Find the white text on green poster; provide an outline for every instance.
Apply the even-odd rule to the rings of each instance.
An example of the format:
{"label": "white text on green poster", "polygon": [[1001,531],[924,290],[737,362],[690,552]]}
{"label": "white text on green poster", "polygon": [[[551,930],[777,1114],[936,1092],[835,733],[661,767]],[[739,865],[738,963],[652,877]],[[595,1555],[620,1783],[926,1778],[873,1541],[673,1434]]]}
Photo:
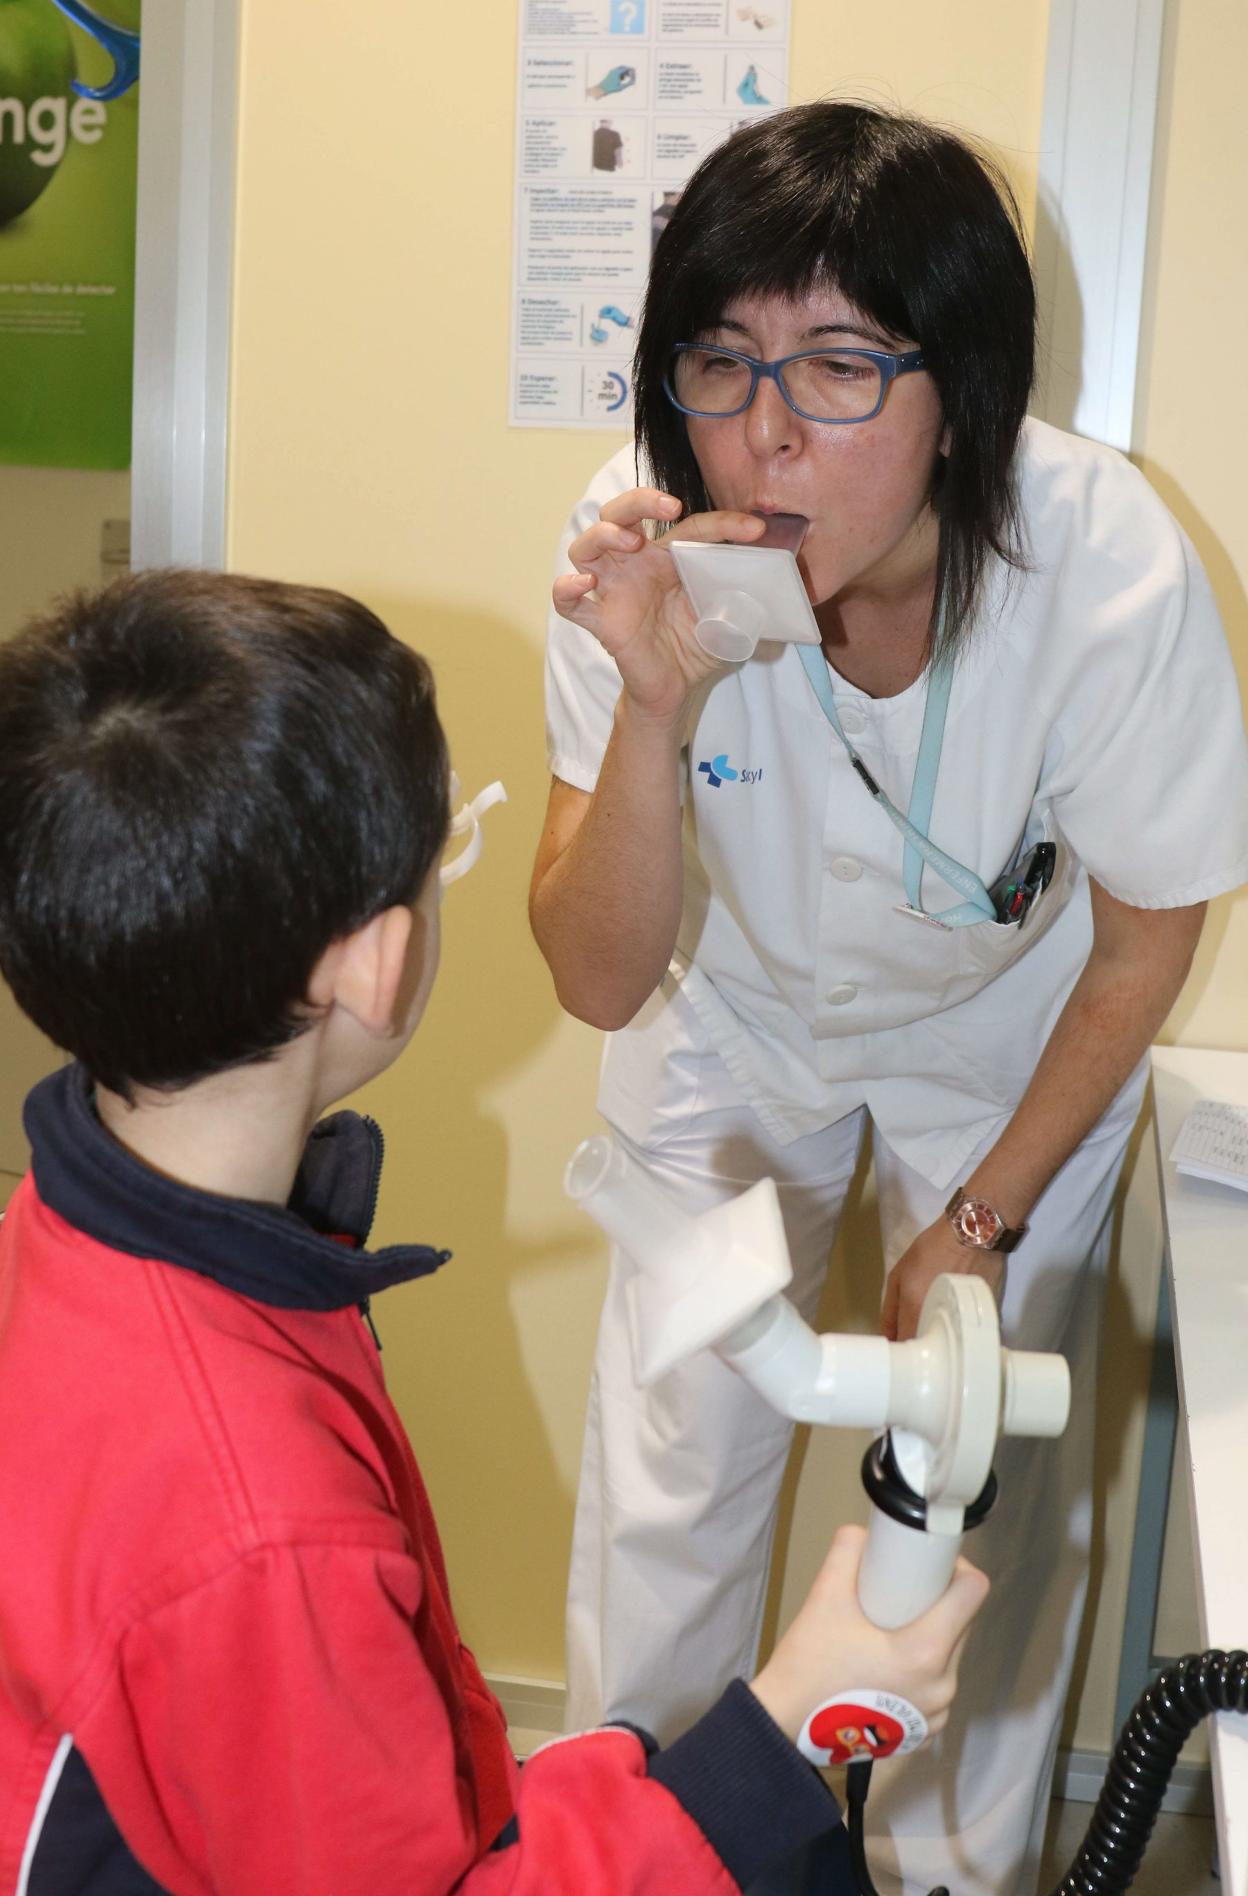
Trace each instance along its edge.
{"label": "white text on green poster", "polygon": [[130,461],[140,0],[0,0],[0,463],[123,469]]}

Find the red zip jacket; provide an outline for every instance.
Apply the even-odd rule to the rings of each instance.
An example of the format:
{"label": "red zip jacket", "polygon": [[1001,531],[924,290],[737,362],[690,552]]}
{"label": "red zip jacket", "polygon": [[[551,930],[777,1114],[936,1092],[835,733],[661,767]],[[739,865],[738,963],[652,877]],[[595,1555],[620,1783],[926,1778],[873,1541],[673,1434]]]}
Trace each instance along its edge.
{"label": "red zip jacket", "polygon": [[68,1068],[36,1087],[26,1107],[34,1161],[0,1228],[0,1896],[282,1895],[401,1896],[729,1892],[838,1821],[834,1800],[743,1685],[736,1683],[694,1730],[663,1753],[633,1729],[610,1728],[547,1746],[518,1773],[497,1704],[457,1634],[434,1521],[409,1442],[389,1400],[366,1317],[370,1294],[437,1268],[448,1255],[419,1247],[361,1250],[375,1201],[382,1143],[372,1123],[342,1112],[315,1130],[288,1210],[194,1193],[143,1167],[99,1125],[84,1072]]}

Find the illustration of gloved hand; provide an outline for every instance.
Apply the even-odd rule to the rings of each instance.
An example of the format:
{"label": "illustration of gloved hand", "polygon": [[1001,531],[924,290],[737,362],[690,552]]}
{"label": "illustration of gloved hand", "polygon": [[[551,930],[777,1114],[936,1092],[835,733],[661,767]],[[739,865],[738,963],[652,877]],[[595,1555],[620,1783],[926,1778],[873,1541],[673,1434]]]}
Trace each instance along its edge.
{"label": "illustration of gloved hand", "polygon": [[602,306],[598,313],[599,321],[611,321],[622,328],[632,327],[632,319],[617,307],[612,305]]}
{"label": "illustration of gloved hand", "polygon": [[635,68],[624,65],[613,67],[597,84],[588,89],[588,96],[598,98],[619,93],[630,88],[636,83],[637,75]]}
{"label": "illustration of gloved hand", "polygon": [[598,323],[592,323],[589,329],[589,339],[595,344],[603,344],[608,340],[609,332]]}

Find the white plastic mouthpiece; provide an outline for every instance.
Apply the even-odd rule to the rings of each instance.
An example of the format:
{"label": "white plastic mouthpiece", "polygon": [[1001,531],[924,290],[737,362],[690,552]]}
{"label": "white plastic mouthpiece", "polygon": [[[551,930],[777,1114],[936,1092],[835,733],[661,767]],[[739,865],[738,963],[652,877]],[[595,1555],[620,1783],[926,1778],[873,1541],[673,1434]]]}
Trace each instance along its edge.
{"label": "white plastic mouthpiece", "polygon": [[601,1134],[579,1144],[567,1166],[564,1183],[567,1196],[587,1211],[629,1256],[643,1263],[680,1259],[686,1270],[702,1250],[695,1221],[641,1170],[631,1165],[624,1151],[610,1138]]}
{"label": "white plastic mouthpiece", "polygon": [[565,1172],[565,1191],[606,1231],[633,1266],[626,1288],[636,1379],[646,1387],[690,1356],[734,1333],[790,1282],[791,1269],[775,1183],[765,1178],[739,1197],[694,1216],[643,1173],[611,1139],[600,1135],[581,1144]]}
{"label": "white plastic mouthpiece", "polygon": [[[468,841],[458,855],[441,866],[438,877],[444,890],[469,872],[480,857],[484,840],[479,820],[489,808],[498,803],[507,801],[507,794],[501,782],[495,781],[487,786],[468,802],[457,809],[451,819],[449,829],[450,837],[468,836]],[[461,793],[458,777],[451,772],[451,803],[455,806]]]}
{"label": "white plastic mouthpiece", "polygon": [[779,548],[796,556],[800,551],[810,527],[810,521],[806,516],[790,513],[778,513],[772,514],[758,513],[756,517],[764,519],[765,531],[761,539],[750,544],[759,546]]}
{"label": "white plastic mouthpiece", "polygon": [[695,635],[705,651],[726,662],[739,662],[751,656],[760,640],[819,645],[821,636],[794,553],[781,545],[693,542],[671,537],[665,542],[696,617]]}
{"label": "white plastic mouthpiece", "polygon": [[766,613],[757,600],[740,591],[725,591],[717,597],[714,610],[697,622],[693,631],[699,644],[709,655],[726,662],[741,662],[752,657],[759,641],[766,631]]}

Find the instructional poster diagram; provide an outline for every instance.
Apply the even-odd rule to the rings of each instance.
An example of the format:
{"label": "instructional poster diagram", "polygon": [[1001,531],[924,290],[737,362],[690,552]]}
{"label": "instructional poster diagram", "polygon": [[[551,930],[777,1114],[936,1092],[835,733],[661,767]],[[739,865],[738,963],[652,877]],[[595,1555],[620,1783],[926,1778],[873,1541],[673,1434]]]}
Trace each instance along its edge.
{"label": "instructional poster diagram", "polygon": [[627,428],[631,421],[631,366],[637,319],[651,253],[692,172],[707,153],[738,127],[788,103],[789,0],[521,0],[517,130],[510,421],[518,426]]}

